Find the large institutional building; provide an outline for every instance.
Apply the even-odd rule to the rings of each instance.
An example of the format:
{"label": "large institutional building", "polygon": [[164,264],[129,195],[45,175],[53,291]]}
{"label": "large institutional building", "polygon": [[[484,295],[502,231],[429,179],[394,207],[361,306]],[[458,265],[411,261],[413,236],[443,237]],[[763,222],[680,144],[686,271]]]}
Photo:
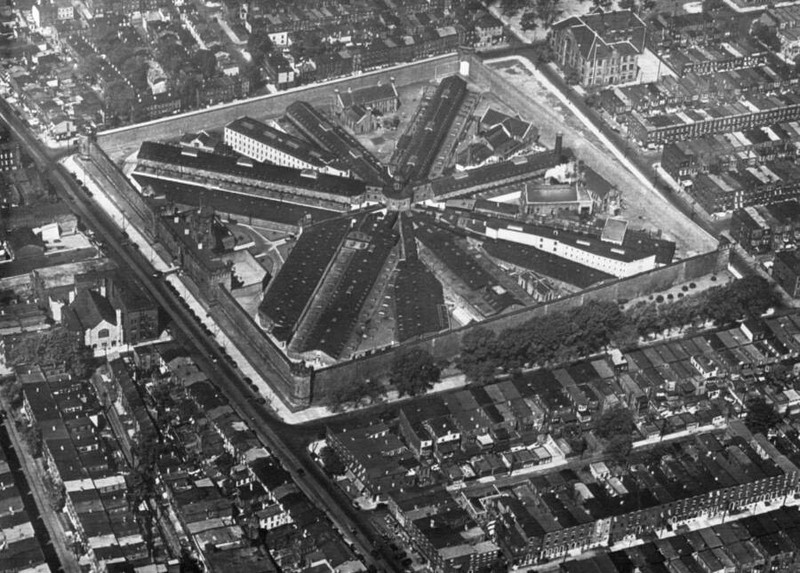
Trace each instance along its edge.
{"label": "large institutional building", "polygon": [[551,43],[555,52],[556,63],[568,74],[575,74],[579,83],[586,87],[628,83],[636,80],[639,71],[638,58],[644,51],[647,28],[645,23],[635,14],[628,10],[571,17],[554,24]]}
{"label": "large institutional building", "polygon": [[233,150],[254,160],[297,169],[309,169],[323,173],[345,177],[349,176],[349,169],[340,165],[335,155],[310,145],[307,142],[259,121],[248,117],[242,117],[224,127],[224,143],[230,146]]}

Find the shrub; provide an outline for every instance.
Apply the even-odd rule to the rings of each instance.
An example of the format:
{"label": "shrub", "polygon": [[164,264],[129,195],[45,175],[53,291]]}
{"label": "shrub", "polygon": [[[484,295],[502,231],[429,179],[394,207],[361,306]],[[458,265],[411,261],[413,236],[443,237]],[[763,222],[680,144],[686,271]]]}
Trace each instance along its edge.
{"label": "shrub", "polygon": [[657,303],[662,303],[664,302],[664,298],[662,295],[658,295],[655,300],[656,300]]}
{"label": "shrub", "polygon": [[696,288],[696,283],[692,282],[689,285],[689,287],[692,289]]}

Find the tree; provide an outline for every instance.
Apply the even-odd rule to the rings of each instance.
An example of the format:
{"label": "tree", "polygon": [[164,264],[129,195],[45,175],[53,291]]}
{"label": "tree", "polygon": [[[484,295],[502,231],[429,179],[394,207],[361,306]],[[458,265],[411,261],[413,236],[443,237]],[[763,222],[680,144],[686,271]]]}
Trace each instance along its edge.
{"label": "tree", "polygon": [[534,30],[538,27],[537,16],[534,11],[527,11],[523,13],[520,22],[520,26],[523,31],[530,31]]}
{"label": "tree", "polygon": [[630,434],[625,435],[618,435],[610,438],[604,450],[606,454],[610,456],[615,462],[622,464],[627,464],[629,460],[629,455],[632,449],[632,439]]}
{"label": "tree", "polygon": [[572,69],[568,69],[565,73],[565,80],[568,85],[577,85],[580,81],[581,77],[579,71]]}
{"label": "tree", "polygon": [[501,7],[503,15],[509,16],[513,16],[525,8],[528,4],[528,0],[501,0]]}
{"label": "tree", "polygon": [[620,9],[625,10],[630,10],[636,13],[637,9],[637,5],[635,0],[620,0],[618,5]]}
{"label": "tree", "polygon": [[440,379],[440,369],[429,352],[423,349],[413,349],[407,352],[401,353],[394,357],[391,367],[391,383],[397,388],[401,395],[409,395],[414,396],[426,392]]}
{"label": "tree", "polygon": [[554,53],[551,44],[547,41],[531,45],[531,48],[534,53],[534,58],[538,64],[546,64],[553,61]]}
{"label": "tree", "polygon": [[491,380],[499,363],[495,353],[496,336],[494,332],[482,327],[478,327],[469,331],[462,339],[460,353],[457,364],[464,374],[472,381],[479,382]]}
{"label": "tree", "polygon": [[193,56],[192,61],[205,79],[210,79],[215,75],[217,66],[217,60],[213,53],[209,50],[200,50]]}
{"label": "tree", "polygon": [[710,14],[719,10],[724,7],[724,0],[703,0],[702,4],[703,12]]}
{"label": "tree", "polygon": [[620,436],[630,436],[635,427],[632,412],[627,408],[620,406],[604,412],[601,416],[596,419],[594,426],[594,433],[599,437],[605,439],[611,439]]}
{"label": "tree", "polygon": [[320,458],[327,472],[334,476],[342,475],[345,473],[346,469],[343,463],[333,448],[326,446],[319,451]]}
{"label": "tree", "polygon": [[7,346],[6,355],[8,364],[12,366],[31,364],[62,366],[75,378],[85,378],[89,375],[92,363],[91,352],[88,348],[84,347],[79,337],[63,327],[57,327],[47,331],[24,334],[14,339],[7,339]]}
{"label": "tree", "polygon": [[127,83],[122,80],[117,80],[108,85],[104,94],[104,99],[106,106],[106,112],[121,119],[126,120],[130,117],[133,107],[136,102],[136,95],[133,90]]}
{"label": "tree", "polygon": [[34,424],[24,424],[26,425],[17,424],[20,431],[21,437],[27,445],[32,457],[39,458],[43,455],[43,436],[39,427]]}
{"label": "tree", "polygon": [[749,430],[755,434],[760,433],[765,435],[781,421],[781,416],[778,414],[773,405],[769,404],[761,395],[747,402],[747,414],[745,418],[745,423]]}
{"label": "tree", "polygon": [[16,377],[10,376],[3,379],[0,383],[0,396],[4,402],[10,405],[12,409],[16,410],[22,407],[23,403],[22,389],[22,385]]}
{"label": "tree", "polygon": [[337,410],[350,406],[358,405],[364,399],[375,399],[380,393],[380,387],[377,383],[362,378],[349,381],[344,381],[333,387],[328,394],[329,402],[332,409]]}
{"label": "tree", "polygon": [[545,28],[549,28],[555,20],[557,18],[564,12],[559,9],[559,0],[536,0],[536,10]]}
{"label": "tree", "polygon": [[273,43],[265,30],[255,30],[249,35],[247,43],[247,50],[253,58],[254,62],[259,63],[273,50]]}
{"label": "tree", "polygon": [[774,52],[779,52],[781,48],[781,43],[779,38],[778,38],[776,30],[763,24],[763,23],[757,21],[752,25],[751,33],[753,37]]}

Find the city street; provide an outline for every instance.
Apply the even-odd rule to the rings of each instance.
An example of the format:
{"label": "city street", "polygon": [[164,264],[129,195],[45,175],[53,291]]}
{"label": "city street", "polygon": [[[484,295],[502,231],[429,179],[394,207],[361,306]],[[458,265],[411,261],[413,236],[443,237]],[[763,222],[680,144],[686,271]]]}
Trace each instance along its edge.
{"label": "city street", "polygon": [[16,116],[5,102],[0,102],[0,117],[7,125],[42,171],[49,174],[58,194],[68,201],[87,227],[92,229],[105,241],[112,256],[121,264],[130,268],[155,301],[171,315],[176,336],[193,353],[198,364],[218,386],[243,419],[250,420],[253,429],[294,477],[295,482],[316,505],[325,510],[331,520],[356,547],[369,563],[374,563],[380,571],[397,571],[398,567],[389,552],[372,559],[374,533],[367,519],[354,509],[345,495],[336,488],[302,449],[298,450],[287,443],[284,438],[292,433],[292,427],[281,422],[252,399],[252,392],[235,369],[225,358],[222,348],[206,334],[194,318],[191,311],[166,284],[162,279],[153,276],[153,267],[148,258],[156,253],[144,253],[130,243],[130,239],[104,210],[99,208],[96,198],[90,201],[75,179],[69,176],[63,168],[49,158],[42,146]]}

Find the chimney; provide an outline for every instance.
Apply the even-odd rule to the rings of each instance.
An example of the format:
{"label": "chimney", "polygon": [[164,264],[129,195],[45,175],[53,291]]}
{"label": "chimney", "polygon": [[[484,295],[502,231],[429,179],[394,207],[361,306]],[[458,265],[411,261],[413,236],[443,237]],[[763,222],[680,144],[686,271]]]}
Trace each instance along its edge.
{"label": "chimney", "polygon": [[563,145],[563,134],[560,132],[556,134],[556,135],[554,152],[556,156],[561,156]]}

